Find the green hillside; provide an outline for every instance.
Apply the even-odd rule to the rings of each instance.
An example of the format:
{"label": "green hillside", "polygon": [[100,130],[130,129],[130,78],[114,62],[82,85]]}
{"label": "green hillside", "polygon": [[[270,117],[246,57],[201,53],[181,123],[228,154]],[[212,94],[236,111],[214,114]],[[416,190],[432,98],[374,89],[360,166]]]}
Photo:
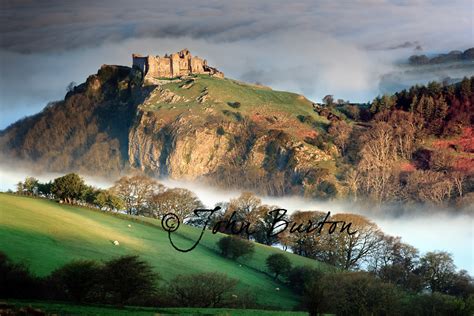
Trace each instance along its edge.
{"label": "green hillside", "polygon": [[[301,133],[309,132],[315,128],[322,133],[329,122],[325,117],[320,116],[313,110],[312,102],[301,95],[289,92],[273,90],[264,86],[250,84],[226,78],[217,78],[204,75],[196,75],[187,80],[162,80],[160,88],[152,92],[145,102],[139,107],[143,110],[150,111],[159,111],[160,119],[165,120],[183,116],[190,120],[204,124],[209,115],[227,121],[238,121],[245,117],[249,118],[262,126],[272,126],[286,131],[296,138],[301,138]],[[306,124],[299,121],[298,116],[305,116],[307,121],[311,120],[312,124]]]}
{"label": "green hillside", "polygon": [[[196,249],[187,253],[181,253],[173,249],[169,243],[167,233],[162,230],[158,220],[113,215],[80,207],[60,205],[52,201],[4,194],[0,194],[0,250],[16,261],[28,263],[33,271],[39,275],[46,275],[54,269],[74,259],[86,259],[105,260],[115,256],[130,254],[137,254],[152,264],[165,280],[169,280],[179,274],[206,272],[221,272],[239,280],[239,288],[253,291],[259,303],[287,309],[291,308],[298,304],[298,297],[280,283],[275,282],[265,271],[265,259],[269,254],[282,251],[274,248],[257,244],[254,256],[250,259],[237,262],[221,257],[216,250],[215,244],[220,237],[207,231],[202,241]],[[186,247],[192,244],[201,230],[196,228],[182,225],[172,239],[181,247]],[[295,265],[309,265],[327,268],[316,261],[292,254],[286,253]],[[119,241],[119,246],[112,245],[114,240]]]}

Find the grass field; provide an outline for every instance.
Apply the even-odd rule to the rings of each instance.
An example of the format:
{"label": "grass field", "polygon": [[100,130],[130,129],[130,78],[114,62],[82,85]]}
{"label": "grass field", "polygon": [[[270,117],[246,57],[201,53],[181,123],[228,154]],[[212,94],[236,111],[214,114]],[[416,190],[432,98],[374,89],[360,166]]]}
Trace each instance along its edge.
{"label": "grass field", "polygon": [[[87,259],[104,260],[117,256],[128,254],[137,254],[152,264],[166,282],[179,274],[206,272],[221,272],[239,280],[238,289],[252,291],[260,304],[290,310],[298,304],[299,298],[281,283],[275,281],[265,272],[265,260],[268,255],[282,251],[278,249],[256,244],[256,252],[252,258],[236,262],[222,257],[217,253],[215,244],[220,237],[207,231],[199,246],[191,252],[181,253],[171,247],[167,234],[160,226],[160,220],[122,216],[114,216],[110,214],[81,207],[61,205],[53,201],[4,194],[0,194],[0,249],[15,261],[28,263],[34,273],[44,276],[56,268],[74,259]],[[192,244],[200,232],[197,228],[181,225],[178,231],[173,236],[173,240],[183,248]],[[327,267],[313,260],[292,254],[286,253],[294,265],[308,265],[327,269]],[[114,239],[120,242],[119,246],[113,246]],[[281,291],[276,291],[277,286]]]}
{"label": "grass field", "polygon": [[17,308],[29,306],[51,314],[62,315],[84,315],[119,316],[124,315],[147,316],[183,315],[202,315],[231,316],[271,315],[282,316],[303,316],[308,314],[304,312],[280,311],[252,310],[224,309],[214,308],[216,309],[207,308],[158,308],[136,307],[126,307],[122,308],[102,306],[85,306],[61,303],[39,302],[28,302],[17,300],[7,302]]}

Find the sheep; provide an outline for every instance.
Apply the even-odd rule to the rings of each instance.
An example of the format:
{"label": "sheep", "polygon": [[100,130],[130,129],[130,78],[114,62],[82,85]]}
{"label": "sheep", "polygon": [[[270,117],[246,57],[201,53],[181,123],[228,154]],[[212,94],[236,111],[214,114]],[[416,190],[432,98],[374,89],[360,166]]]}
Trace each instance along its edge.
{"label": "sheep", "polygon": [[115,240],[114,239],[113,244],[116,246],[120,245],[119,242],[120,241]]}

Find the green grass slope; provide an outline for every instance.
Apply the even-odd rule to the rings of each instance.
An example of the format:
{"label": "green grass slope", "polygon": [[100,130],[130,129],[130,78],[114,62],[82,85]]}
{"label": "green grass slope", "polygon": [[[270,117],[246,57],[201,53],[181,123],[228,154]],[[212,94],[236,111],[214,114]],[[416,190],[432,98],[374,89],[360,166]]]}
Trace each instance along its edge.
{"label": "green grass slope", "polygon": [[[301,138],[314,131],[324,132],[329,122],[326,118],[319,115],[313,110],[312,102],[301,95],[289,92],[273,90],[267,87],[250,84],[226,78],[217,78],[204,75],[198,75],[186,80],[173,80],[161,82],[161,89],[171,92],[177,99],[170,102],[170,95],[163,93],[168,97],[164,98],[162,93],[151,93],[145,103],[140,106],[145,111],[159,111],[160,117],[163,121],[182,116],[193,119],[195,124],[205,124],[209,116],[231,121],[246,117],[263,127],[268,126],[286,131],[297,138]],[[301,122],[297,116],[305,116],[310,124]],[[232,105],[239,102],[238,107]]]}
{"label": "green grass slope", "polygon": [[[106,260],[112,257],[128,254],[137,254],[152,264],[165,280],[169,280],[179,274],[206,272],[221,272],[239,280],[239,289],[253,290],[259,303],[287,309],[291,309],[298,304],[298,298],[287,288],[280,283],[274,281],[265,271],[265,260],[268,255],[282,251],[278,249],[256,244],[256,252],[252,258],[237,262],[221,257],[216,250],[215,244],[220,237],[207,230],[199,246],[191,252],[185,253],[178,252],[170,245],[167,233],[161,229],[159,220],[114,215],[81,207],[61,205],[52,201],[4,194],[0,194],[0,250],[16,261],[28,263],[37,275],[46,275],[56,268],[74,259],[85,259]],[[181,225],[178,231],[173,236],[173,240],[181,247],[186,248],[193,244],[201,230],[197,228]],[[286,253],[294,265],[310,265],[325,269],[327,267],[313,260],[292,254]],[[113,246],[113,240],[119,240],[120,246]],[[278,286],[281,291],[275,291]]]}

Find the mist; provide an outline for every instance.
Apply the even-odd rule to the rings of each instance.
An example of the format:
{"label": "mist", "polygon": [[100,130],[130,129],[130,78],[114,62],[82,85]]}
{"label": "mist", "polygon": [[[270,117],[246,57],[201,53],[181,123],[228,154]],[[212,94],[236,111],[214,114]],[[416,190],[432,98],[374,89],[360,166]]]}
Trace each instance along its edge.
{"label": "mist", "polygon": [[[472,275],[474,271],[474,219],[473,212],[457,213],[452,210],[421,207],[414,206],[405,208],[403,212],[392,206],[385,206],[381,208],[375,208],[346,202],[332,201],[319,201],[296,196],[276,197],[261,196],[262,204],[273,205],[286,209],[291,213],[298,210],[307,210],[337,213],[353,213],[363,215],[375,222],[384,233],[394,236],[400,236],[403,242],[410,244],[419,249],[421,254],[431,251],[440,250],[450,252],[458,269],[465,269]],[[212,208],[219,202],[224,202],[237,197],[241,194],[242,190],[225,190],[208,186],[203,183],[165,179],[157,179],[168,188],[179,187],[189,189],[197,195],[206,207]],[[63,174],[47,173],[31,170],[25,166],[17,165],[7,162],[0,162],[0,191],[15,190],[15,184],[29,176],[33,176],[44,182],[53,179]],[[99,188],[110,188],[113,184],[113,180],[100,178],[84,176],[85,182]]]}

